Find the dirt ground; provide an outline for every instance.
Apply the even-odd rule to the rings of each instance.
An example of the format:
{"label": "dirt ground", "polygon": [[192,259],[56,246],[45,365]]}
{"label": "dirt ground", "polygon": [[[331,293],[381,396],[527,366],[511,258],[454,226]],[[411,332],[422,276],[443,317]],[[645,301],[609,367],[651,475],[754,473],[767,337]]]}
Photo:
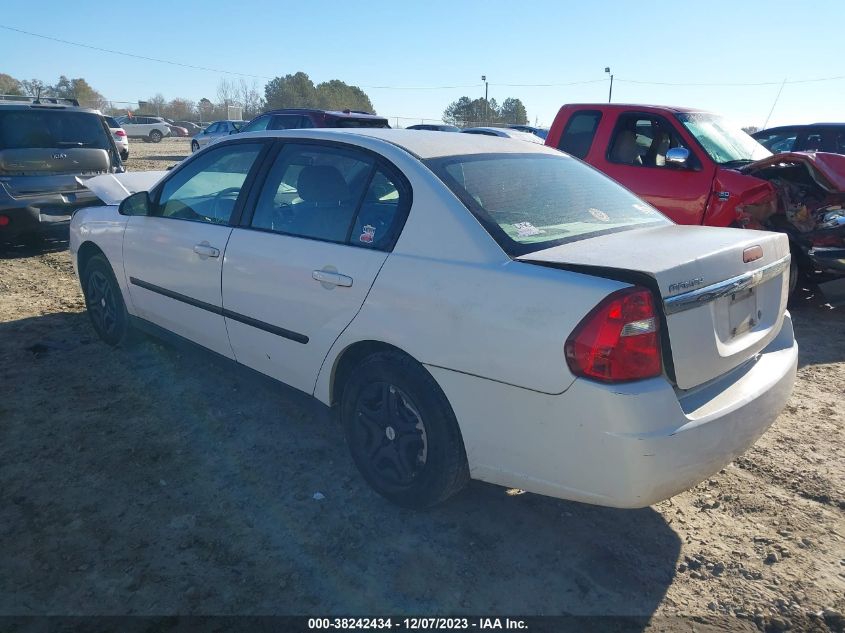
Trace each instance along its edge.
{"label": "dirt ground", "polygon": [[[694,489],[648,509],[624,512],[518,493],[476,482],[446,505],[421,514],[394,507],[370,491],[354,469],[337,424],[302,395],[196,351],[170,347],[147,337],[132,349],[111,349],[98,340],[89,324],[64,241],[58,239],[37,250],[8,249],[0,261],[0,614],[514,614],[603,614],[653,617],[645,630],[679,630],[693,622],[701,630],[843,630],[845,606],[845,310],[830,308],[817,294],[792,308],[800,350],[800,372],[792,400],[775,424],[746,455]],[[129,169],[164,168],[188,152],[188,140],[174,139],[156,145],[133,142]]]}

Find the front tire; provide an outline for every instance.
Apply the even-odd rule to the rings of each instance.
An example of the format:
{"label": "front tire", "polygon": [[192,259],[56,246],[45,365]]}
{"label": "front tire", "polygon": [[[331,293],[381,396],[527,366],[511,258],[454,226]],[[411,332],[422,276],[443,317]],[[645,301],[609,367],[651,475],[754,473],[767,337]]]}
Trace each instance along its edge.
{"label": "front tire", "polygon": [[464,447],[457,421],[449,403],[439,386],[425,368],[406,355],[396,352],[385,352],[372,355],[361,362],[344,388],[341,400],[341,418],[348,446],[357,467],[368,484],[377,492],[394,503],[405,507],[421,509],[441,503],[461,490],[469,481],[469,471]]}
{"label": "front tire", "polygon": [[131,330],[128,313],[119,286],[109,263],[103,255],[94,255],[86,262],[82,275],[82,284],[87,310],[94,329],[103,341],[113,346],[125,344],[130,340]]}
{"label": "front tire", "polygon": [[158,130],[152,130],[149,135],[149,137],[150,141],[154,143],[158,143],[162,140],[163,136],[163,134]]}

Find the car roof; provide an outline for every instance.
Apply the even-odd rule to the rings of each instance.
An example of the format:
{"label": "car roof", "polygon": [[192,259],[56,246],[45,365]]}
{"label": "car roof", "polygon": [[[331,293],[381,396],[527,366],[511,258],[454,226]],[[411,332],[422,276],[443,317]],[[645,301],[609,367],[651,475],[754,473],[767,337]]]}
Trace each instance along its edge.
{"label": "car roof", "polygon": [[77,106],[49,103],[32,103],[8,101],[0,101],[0,107],[4,110],[44,110],[65,111],[90,113],[102,116],[102,114],[99,110]]}
{"label": "car roof", "polygon": [[540,153],[562,155],[558,150],[541,145],[511,138],[473,134],[445,134],[435,131],[375,128],[308,128],[297,130],[258,131],[239,134],[236,138],[253,137],[309,138],[340,142],[354,142],[362,137],[375,140],[398,147],[421,159],[451,156],[480,154]]}
{"label": "car roof", "polygon": [[609,103],[570,103],[563,107],[571,108],[603,110],[640,110],[669,111],[677,113],[704,113],[708,111],[697,108],[693,108],[652,104]]}
{"label": "car roof", "polygon": [[311,108],[280,108],[282,109],[270,110],[261,114],[278,114],[312,113],[325,114],[337,117],[348,118],[368,118],[382,120],[387,120],[386,118],[375,114],[361,111],[350,110],[346,111],[326,110]]}

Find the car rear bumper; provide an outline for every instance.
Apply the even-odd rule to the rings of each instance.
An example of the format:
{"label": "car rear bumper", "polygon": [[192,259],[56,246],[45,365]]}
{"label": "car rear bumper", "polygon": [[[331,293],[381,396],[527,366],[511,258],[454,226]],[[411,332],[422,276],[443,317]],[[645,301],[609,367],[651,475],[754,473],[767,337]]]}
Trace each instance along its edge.
{"label": "car rear bumper", "polygon": [[0,185],[0,215],[7,217],[9,221],[0,226],[0,242],[14,241],[22,235],[47,233],[51,231],[66,228],[75,210],[98,202],[96,195],[87,190],[68,192],[20,196],[16,197],[11,195],[6,188]]}
{"label": "car rear bumper", "polygon": [[579,379],[563,394],[547,395],[435,367],[427,367],[442,387],[454,409],[461,428],[473,478],[551,496],[607,506],[630,508],[647,506],[688,489],[718,471],[750,447],[776,419],[791,395],[797,368],[797,346],[788,314],[777,337],[753,360],[715,380],[689,392],[679,393],[663,378],[612,386]]}

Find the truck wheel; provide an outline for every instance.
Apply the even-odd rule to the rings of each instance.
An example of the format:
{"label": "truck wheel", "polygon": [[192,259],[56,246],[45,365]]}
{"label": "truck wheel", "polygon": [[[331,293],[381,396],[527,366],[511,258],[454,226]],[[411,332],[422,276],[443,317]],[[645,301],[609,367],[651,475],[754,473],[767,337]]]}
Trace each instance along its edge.
{"label": "truck wheel", "polygon": [[152,130],[149,135],[149,137],[150,141],[154,143],[158,143],[162,140],[163,136],[161,132],[158,130]]}
{"label": "truck wheel", "polygon": [[82,272],[82,287],[88,313],[95,330],[102,340],[112,346],[118,346],[130,342],[131,326],[128,313],[119,286],[109,263],[103,255],[94,255],[86,263]]}
{"label": "truck wheel", "polygon": [[341,420],[352,457],[364,478],[375,491],[398,505],[420,509],[436,505],[460,491],[469,480],[469,471],[464,446],[456,418],[444,394],[430,374],[416,361],[398,352],[381,352],[368,357],[359,364],[343,391],[341,399]]}

